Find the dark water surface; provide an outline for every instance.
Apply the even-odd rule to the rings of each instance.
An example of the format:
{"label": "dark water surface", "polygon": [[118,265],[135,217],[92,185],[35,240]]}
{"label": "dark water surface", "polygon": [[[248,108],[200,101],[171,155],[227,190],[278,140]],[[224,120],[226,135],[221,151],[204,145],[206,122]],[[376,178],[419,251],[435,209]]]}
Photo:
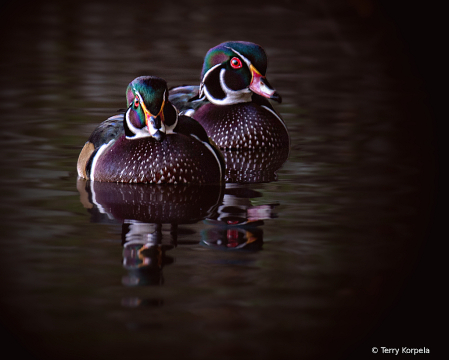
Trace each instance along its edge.
{"label": "dark water surface", "polygon": [[[191,1],[187,2],[44,1],[22,2],[19,10],[12,1],[3,6],[0,68],[1,154],[1,326],[6,330],[8,345],[38,358],[79,359],[122,359],[134,357],[196,359],[288,359],[343,358],[355,353],[360,358],[371,357],[371,347],[431,347],[427,320],[429,285],[410,292],[410,287],[419,277],[421,254],[433,237],[429,230],[432,211],[435,175],[433,167],[432,119],[426,107],[426,92],[394,28],[371,1],[336,2],[280,1],[265,3]],[[198,84],[203,56],[209,48],[225,40],[249,40],[264,46],[269,58],[267,77],[283,98],[283,103],[275,106],[285,120],[291,135],[290,156],[270,182],[228,186],[224,192],[221,188],[124,186],[77,182],[76,162],[80,149],[96,125],[125,106],[125,86],[138,75],[157,75],[166,79],[170,85]],[[225,226],[222,220],[231,219],[241,226]]]}

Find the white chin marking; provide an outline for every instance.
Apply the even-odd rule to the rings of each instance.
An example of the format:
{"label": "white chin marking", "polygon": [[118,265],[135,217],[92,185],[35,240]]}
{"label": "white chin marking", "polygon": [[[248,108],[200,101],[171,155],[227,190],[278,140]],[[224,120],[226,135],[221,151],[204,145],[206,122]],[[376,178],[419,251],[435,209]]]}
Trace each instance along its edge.
{"label": "white chin marking", "polygon": [[137,128],[133,125],[132,124],[129,118],[129,112],[127,112],[125,118],[126,116],[126,120],[129,130],[135,134],[135,135],[131,137],[126,136],[126,138],[131,140],[145,137],[149,137],[153,135],[151,134],[150,134],[147,127],[145,127],[141,129]]}
{"label": "white chin marking", "polygon": [[226,71],[225,69],[221,69],[220,74],[220,84],[222,91],[226,94],[224,99],[217,99],[213,97],[209,92],[205,85],[203,89],[206,95],[207,99],[212,103],[216,105],[228,105],[247,102],[251,101],[252,92],[247,88],[240,90],[233,90],[228,87],[227,86],[224,80],[224,76]]}

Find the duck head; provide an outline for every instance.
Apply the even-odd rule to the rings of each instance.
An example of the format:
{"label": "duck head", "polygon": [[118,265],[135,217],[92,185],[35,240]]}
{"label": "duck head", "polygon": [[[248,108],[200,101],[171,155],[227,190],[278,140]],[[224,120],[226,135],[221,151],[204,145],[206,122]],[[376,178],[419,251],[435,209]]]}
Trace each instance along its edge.
{"label": "duck head", "polygon": [[125,134],[128,139],[135,139],[143,137],[152,137],[159,141],[163,141],[166,134],[172,133],[177,123],[178,115],[176,108],[168,101],[168,88],[165,80],[154,76],[142,76],[133,80],[127,87],[126,94],[128,108],[125,114],[124,121]]}
{"label": "duck head", "polygon": [[267,67],[267,58],[264,49],[256,44],[250,42],[234,41],[229,41],[221,44],[210,49],[207,53],[204,60],[201,77],[200,93],[200,97],[206,96],[209,101],[217,105],[226,105],[251,101],[252,95],[254,93],[276,101],[281,102],[281,97],[269,83],[265,75]]}

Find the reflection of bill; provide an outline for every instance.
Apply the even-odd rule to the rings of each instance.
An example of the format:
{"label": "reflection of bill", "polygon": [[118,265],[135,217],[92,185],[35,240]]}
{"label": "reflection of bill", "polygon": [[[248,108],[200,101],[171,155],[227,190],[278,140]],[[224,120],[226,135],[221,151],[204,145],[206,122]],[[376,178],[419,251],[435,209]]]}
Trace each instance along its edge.
{"label": "reflection of bill", "polygon": [[261,205],[247,208],[247,215],[248,221],[256,221],[270,219],[274,217],[274,213],[273,215],[272,210],[276,205],[277,204],[273,204],[269,205]]}
{"label": "reflection of bill", "polygon": [[163,284],[163,275],[162,271],[163,267],[170,264],[174,261],[172,257],[166,255],[166,252],[174,248],[176,240],[170,235],[174,232],[169,226],[169,230],[165,230],[161,224],[143,223],[133,220],[126,220],[123,225],[122,230],[123,260],[123,267],[128,270],[128,274],[122,278],[122,283],[127,286],[155,285],[159,285]]}
{"label": "reflection of bill", "polygon": [[214,227],[203,231],[201,244],[210,248],[225,250],[234,250],[257,251],[262,249],[263,243],[263,230],[257,226],[247,226],[243,227]]}
{"label": "reflection of bill", "polygon": [[213,225],[240,226],[249,224],[253,226],[263,225],[263,221],[277,217],[273,210],[278,204],[276,203],[270,204],[252,205],[252,199],[262,197],[262,193],[248,188],[249,185],[227,184],[222,203],[218,207],[215,216],[211,216],[207,218],[206,222]]}
{"label": "reflection of bill", "polygon": [[212,227],[202,231],[202,237],[201,244],[210,248],[225,250],[241,250],[254,251],[261,250],[263,243],[263,231],[261,227],[264,223],[264,221],[276,217],[272,210],[279,204],[272,204],[252,205],[252,199],[262,197],[261,193],[250,188],[245,185],[227,184],[225,193],[222,204],[219,206],[215,217],[206,219],[206,223]]}

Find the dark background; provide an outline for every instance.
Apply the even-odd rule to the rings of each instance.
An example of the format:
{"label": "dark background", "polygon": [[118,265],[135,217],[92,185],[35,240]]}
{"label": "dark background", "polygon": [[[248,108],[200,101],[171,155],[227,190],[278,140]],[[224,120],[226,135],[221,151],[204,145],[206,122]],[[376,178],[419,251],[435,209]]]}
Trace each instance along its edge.
{"label": "dark background", "polygon": [[[402,128],[411,136],[404,137],[403,147],[414,153],[415,159],[422,171],[412,180],[421,186],[422,195],[418,200],[419,218],[424,219],[417,230],[426,238],[416,252],[416,265],[410,275],[405,281],[398,297],[391,303],[356,347],[343,352],[342,358],[364,358],[377,356],[367,354],[366,349],[375,346],[391,346],[428,347],[431,351],[430,355],[421,355],[433,358],[443,347],[437,336],[438,324],[444,323],[441,303],[444,271],[438,257],[446,240],[442,227],[444,213],[442,209],[444,202],[441,186],[441,165],[443,157],[443,134],[441,112],[445,100],[442,95],[445,91],[446,71],[442,68],[443,50],[446,45],[441,6],[434,2],[403,2],[355,0],[351,1],[328,2],[322,1],[323,8],[330,9],[335,17],[363,23],[367,29],[382,29],[389,36],[382,36],[380,41],[385,52],[393,55],[388,65],[391,76],[422,95],[423,103],[416,103],[412,99],[401,104],[405,114],[421,113],[423,117],[409,116],[409,123]],[[14,62],[7,39],[14,31],[22,12],[32,9],[31,2],[11,2],[1,3],[0,28],[3,39],[2,56],[9,64]],[[17,341],[17,336],[10,336],[9,326],[5,325],[4,345],[18,355],[26,338]],[[23,50],[20,54],[30,56],[26,51],[28,39],[23,39],[21,44],[14,44]],[[255,9],[271,2],[249,2]],[[227,4],[238,12],[240,2],[231,2]],[[270,21],[270,12],[265,12],[262,21]],[[139,6],[139,2],[126,4],[123,8],[126,12],[126,6]],[[285,7],[294,7],[293,2],[285,1]],[[2,311],[7,319],[8,309],[2,307]],[[190,6],[187,2],[179,6]],[[349,34],[349,38],[358,34]],[[112,26],[116,19],[111,19]]]}

